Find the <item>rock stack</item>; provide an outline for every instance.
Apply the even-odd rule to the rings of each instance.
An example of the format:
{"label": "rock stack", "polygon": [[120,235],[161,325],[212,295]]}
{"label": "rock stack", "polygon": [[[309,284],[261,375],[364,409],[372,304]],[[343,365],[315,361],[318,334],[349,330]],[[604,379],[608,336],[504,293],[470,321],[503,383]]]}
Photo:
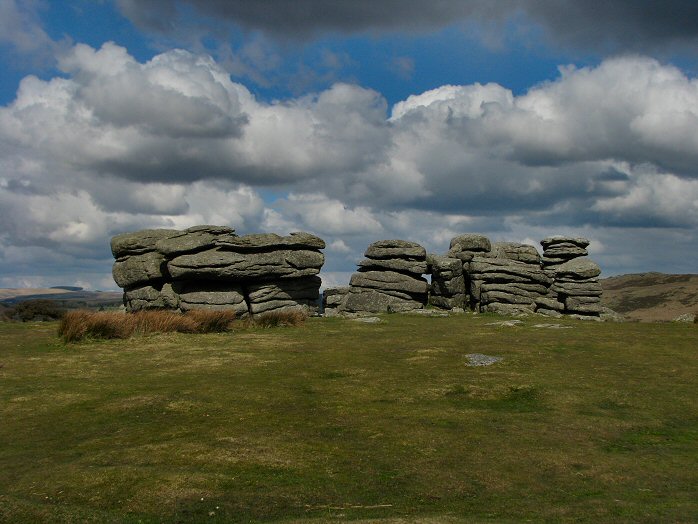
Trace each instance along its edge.
{"label": "rock stack", "polygon": [[586,257],[578,257],[559,265],[555,269],[555,278],[551,289],[557,296],[557,301],[564,305],[564,313],[580,318],[599,317],[602,311],[601,302],[602,289],[598,279],[601,271],[598,265]]}
{"label": "rock stack", "polygon": [[347,313],[351,314],[359,313],[402,312],[423,308],[427,304],[428,282],[421,276],[427,271],[426,252],[424,248],[416,243],[400,240],[383,240],[371,244],[365,252],[365,259],[358,264],[358,271],[352,275],[348,290],[327,290],[328,298],[324,301],[329,315]]}
{"label": "rock stack", "polygon": [[326,246],[322,239],[307,233],[294,233],[284,237],[273,234],[258,234],[238,236],[232,228],[213,226],[197,226],[183,231],[171,230],[148,230],[118,235],[111,240],[112,251],[116,259],[112,273],[117,284],[124,289],[124,302],[128,311],[144,309],[178,309],[183,311],[199,308],[233,310],[240,316],[252,315],[268,311],[292,308],[316,311],[321,280],[318,275],[325,258],[319,250]]}
{"label": "rock stack", "polygon": [[541,260],[544,268],[554,274],[555,269],[559,266],[573,259],[589,255],[586,249],[590,241],[584,238],[560,236],[554,236],[546,238],[540,242],[543,248],[543,256]]}
{"label": "rock stack", "polygon": [[552,280],[541,269],[540,256],[534,246],[514,243],[494,243],[489,252],[481,252],[464,264],[464,270],[470,281],[471,305],[476,311],[510,314],[535,311],[539,307],[539,303],[547,294]]}
{"label": "rock stack", "polygon": [[427,257],[427,268],[429,273],[431,273],[431,282],[429,298],[430,305],[443,309],[449,310],[465,307],[466,297],[465,281],[463,273],[463,264],[459,258],[429,254]]}

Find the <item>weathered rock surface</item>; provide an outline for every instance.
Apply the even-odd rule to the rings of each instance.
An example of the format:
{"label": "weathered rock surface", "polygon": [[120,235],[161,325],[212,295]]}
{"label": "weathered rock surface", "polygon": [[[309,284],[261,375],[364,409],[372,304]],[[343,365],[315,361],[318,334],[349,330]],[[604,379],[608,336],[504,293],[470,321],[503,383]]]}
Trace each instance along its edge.
{"label": "weathered rock surface", "polygon": [[302,309],[309,313],[317,313],[319,306],[319,291],[321,284],[321,279],[315,276],[305,278],[284,280],[271,283],[265,283],[251,284],[248,289],[250,310],[253,315],[280,309]]}
{"label": "weathered rock surface", "polygon": [[175,282],[172,286],[179,298],[179,307],[184,311],[195,309],[228,309],[233,311],[240,317],[246,316],[248,312],[248,308],[246,303],[243,289],[241,285],[232,283],[223,283],[215,281],[190,281],[188,282]]}
{"label": "weathered rock surface", "polygon": [[590,243],[588,239],[580,237],[574,237],[559,235],[547,237],[540,242],[542,246],[546,249],[550,246],[558,244],[572,244],[578,246],[582,248],[586,248]]}
{"label": "weathered rock surface", "polygon": [[492,253],[498,258],[503,258],[534,265],[540,266],[541,261],[541,257],[536,248],[533,246],[526,244],[507,242],[500,242],[492,244]]}
{"label": "weathered rock surface", "polygon": [[402,240],[383,240],[372,243],[365,252],[365,257],[373,259],[381,259],[392,258],[424,261],[426,257],[426,251],[423,247],[416,243]]}
{"label": "weathered rock surface", "polygon": [[144,284],[150,282],[160,282],[166,277],[165,259],[162,254],[155,252],[146,252],[146,253],[118,259],[114,264],[112,272],[114,280],[120,287],[125,288],[132,287],[139,284]]}
{"label": "weathered rock surface", "polygon": [[211,248],[215,246],[215,240],[222,236],[226,236],[231,237],[235,235],[235,230],[231,228],[223,226],[202,225],[189,228],[176,234],[167,237],[160,240],[156,243],[156,250],[169,258],[179,255],[203,250]]}
{"label": "weathered rock surface", "polygon": [[177,230],[159,229],[149,229],[141,231],[121,234],[114,236],[111,240],[111,250],[113,255],[116,259],[128,256],[142,254],[146,252],[157,250],[155,247],[157,242],[179,233]]}
{"label": "weathered rock surface", "polygon": [[455,252],[460,252],[464,251],[473,252],[489,252],[492,248],[490,240],[485,236],[478,234],[463,234],[453,238],[450,243],[449,250]]}
{"label": "weathered rock surface", "polygon": [[455,258],[430,254],[427,258],[428,265],[432,276],[430,291],[429,302],[432,306],[444,309],[451,310],[455,308],[463,308],[465,304],[466,296],[465,278],[463,274],[463,264],[459,259]]}
{"label": "weathered rock surface", "polygon": [[118,235],[112,239],[112,250],[118,257],[113,268],[114,281],[125,289],[124,302],[129,311],[144,309],[228,309],[241,316],[281,309],[300,309],[316,313],[318,307],[320,280],[318,274],[324,262],[324,256],[319,250],[325,247],[324,241],[315,235],[299,232],[284,236],[273,234],[236,235],[234,229],[228,227],[207,225],[194,227],[183,231],[165,230],[149,230]]}
{"label": "weathered rock surface", "polygon": [[393,271],[368,271],[353,274],[350,281],[350,287],[358,287],[375,289],[387,291],[396,291],[410,295],[426,295],[428,291],[428,282],[421,277],[417,278]]}
{"label": "weathered rock surface", "polygon": [[178,294],[174,293],[170,284],[164,284],[160,289],[150,285],[128,289],[124,294],[124,303],[129,310],[164,309],[175,309],[179,307],[179,299]]}
{"label": "weathered rock surface", "polygon": [[552,282],[551,279],[538,267],[528,264],[511,260],[492,258],[475,257],[468,263],[467,272],[475,279],[491,282],[503,282],[538,283],[548,287]]}
{"label": "weathered rock surface", "polygon": [[425,307],[427,303],[429,284],[421,275],[427,272],[426,250],[417,243],[394,239],[377,241],[369,245],[365,253],[366,259],[359,262],[357,272],[351,276],[348,292],[332,290],[324,300],[325,314],[329,316],[345,314],[357,314],[387,312],[403,312]]}
{"label": "weathered rock surface", "polygon": [[289,250],[269,251],[254,253],[239,253],[232,251],[224,251],[221,247],[195,253],[178,256],[167,263],[168,270],[173,279],[195,279],[200,278],[226,280],[266,279],[279,278],[299,278],[305,276],[317,275],[324,262],[324,256],[321,252],[306,250]]}
{"label": "weathered rock surface", "polygon": [[540,242],[544,250],[542,257],[534,246],[519,243],[505,242],[490,243],[485,236],[473,234],[455,236],[451,241],[448,256],[459,259],[463,265],[463,276],[466,293],[465,301],[475,311],[493,311],[512,314],[532,310],[551,316],[557,316],[561,314],[598,315],[596,299],[602,294],[597,280],[601,268],[586,257],[589,240],[579,237],[561,236],[549,237]]}
{"label": "weathered rock surface", "polygon": [[389,270],[414,274],[420,276],[423,274],[427,273],[427,261],[400,259],[364,259],[358,263],[359,268],[358,269],[359,272],[368,271],[374,271]]}
{"label": "weathered rock surface", "polygon": [[309,233],[301,232],[294,232],[285,237],[271,233],[253,234],[241,236],[224,235],[215,239],[215,245],[240,253],[274,250],[283,248],[290,249],[306,249],[317,250],[325,248],[325,242],[320,238]]}
{"label": "weathered rock surface", "polygon": [[328,317],[333,316],[337,316],[341,313],[339,310],[345,297],[350,291],[350,286],[342,286],[344,287],[328,288],[323,291],[322,302],[323,315]]}
{"label": "weathered rock surface", "polygon": [[585,257],[579,257],[562,264],[555,269],[556,279],[568,277],[575,279],[586,279],[598,277],[601,272],[600,267],[593,261]]}
{"label": "weathered rock surface", "polygon": [[420,301],[403,298],[388,294],[376,289],[372,289],[352,288],[346,297],[342,305],[342,310],[351,313],[376,313],[405,312],[422,308],[425,304]]}

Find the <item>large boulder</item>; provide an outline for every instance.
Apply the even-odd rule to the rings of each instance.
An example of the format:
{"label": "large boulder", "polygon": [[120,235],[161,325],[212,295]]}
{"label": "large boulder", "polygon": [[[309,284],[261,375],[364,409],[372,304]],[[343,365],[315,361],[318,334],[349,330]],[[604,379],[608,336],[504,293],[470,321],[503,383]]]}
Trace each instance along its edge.
{"label": "large boulder", "polygon": [[464,234],[452,238],[449,248],[454,252],[464,251],[473,252],[489,252],[492,248],[490,240],[486,236],[479,234]]}
{"label": "large boulder", "polygon": [[137,255],[156,250],[156,243],[161,240],[168,238],[179,233],[177,230],[163,229],[148,229],[140,231],[125,233],[114,236],[111,240],[110,245],[113,256],[117,259],[133,255]]}
{"label": "large boulder", "polygon": [[325,242],[314,234],[299,232],[284,236],[273,234],[255,234],[239,237],[231,227],[204,225],[181,230],[147,230],[119,235],[112,239],[111,246],[116,259],[113,268],[113,276],[118,285],[125,289],[124,300],[127,310],[162,308],[185,310],[201,308],[233,310],[240,316],[263,311],[299,306],[309,311],[318,306],[320,281],[317,276],[324,262],[324,256],[319,250],[325,247]]}
{"label": "large boulder", "polygon": [[423,308],[424,304],[420,301],[407,299],[388,294],[376,289],[352,288],[344,301],[342,311],[352,313],[378,313],[405,312]]}
{"label": "large boulder", "polygon": [[112,270],[113,277],[118,286],[125,288],[133,287],[139,284],[154,283],[159,283],[166,277],[165,260],[163,255],[156,252],[147,252],[142,254],[130,256],[123,258],[117,259],[114,264]]}
{"label": "large boulder", "polygon": [[600,266],[586,257],[579,257],[564,263],[555,268],[556,279],[567,277],[575,279],[586,279],[598,277],[601,272]]}

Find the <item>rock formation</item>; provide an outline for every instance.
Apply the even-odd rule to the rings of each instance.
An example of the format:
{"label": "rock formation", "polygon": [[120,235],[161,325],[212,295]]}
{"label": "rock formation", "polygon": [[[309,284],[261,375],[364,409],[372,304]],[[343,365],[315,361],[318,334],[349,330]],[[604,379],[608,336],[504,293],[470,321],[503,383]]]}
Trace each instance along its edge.
{"label": "rock formation", "polygon": [[376,242],[367,249],[364,260],[359,263],[359,271],[352,276],[349,287],[326,290],[324,296],[325,315],[373,313],[391,311],[408,311],[424,307],[426,282],[421,275],[431,274],[428,302],[439,309],[452,310],[467,307],[474,311],[513,314],[534,312],[550,316],[574,315],[580,318],[598,318],[602,310],[600,303],[601,289],[598,280],[600,267],[586,257],[589,240],[572,237],[551,237],[542,241],[544,251],[543,258],[534,246],[509,242],[491,243],[487,237],[477,234],[463,234],[452,239],[448,253],[444,256],[430,253],[426,258],[422,247],[410,242],[393,240]]}
{"label": "rock formation", "polygon": [[427,272],[426,252],[424,248],[416,243],[400,240],[383,240],[371,244],[365,252],[365,259],[359,262],[357,272],[352,275],[349,287],[326,291],[327,297],[324,301],[325,310],[328,315],[360,313],[401,312],[423,308],[427,302],[429,283],[421,276]]}
{"label": "rock formation", "polygon": [[199,308],[233,310],[240,316],[288,308],[301,308],[314,312],[317,308],[321,281],[318,275],[324,262],[324,256],[319,250],[326,246],[323,240],[308,233],[293,233],[284,237],[273,234],[258,234],[238,236],[232,228],[206,225],[193,227],[185,230],[147,230],[117,235],[111,241],[112,252],[116,260],[112,273],[117,284],[124,289],[124,302],[128,311],[147,309],[176,309],[184,311]]}
{"label": "rock formation", "polygon": [[429,254],[427,258],[428,268],[431,275],[431,285],[430,289],[429,302],[432,306],[448,310],[459,308],[464,308],[466,305],[466,296],[465,280],[463,270],[463,262],[457,258],[448,256],[442,256],[433,254]]}

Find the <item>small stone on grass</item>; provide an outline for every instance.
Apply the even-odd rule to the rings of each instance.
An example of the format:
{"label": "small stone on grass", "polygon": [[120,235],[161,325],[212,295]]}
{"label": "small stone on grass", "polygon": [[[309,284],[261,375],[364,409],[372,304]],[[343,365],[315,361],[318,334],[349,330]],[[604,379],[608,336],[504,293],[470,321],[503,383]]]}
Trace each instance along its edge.
{"label": "small stone on grass", "polygon": [[488,366],[496,363],[503,360],[503,357],[498,357],[481,354],[475,353],[477,354],[467,354],[466,357],[468,361],[466,365],[471,367],[478,366]]}

